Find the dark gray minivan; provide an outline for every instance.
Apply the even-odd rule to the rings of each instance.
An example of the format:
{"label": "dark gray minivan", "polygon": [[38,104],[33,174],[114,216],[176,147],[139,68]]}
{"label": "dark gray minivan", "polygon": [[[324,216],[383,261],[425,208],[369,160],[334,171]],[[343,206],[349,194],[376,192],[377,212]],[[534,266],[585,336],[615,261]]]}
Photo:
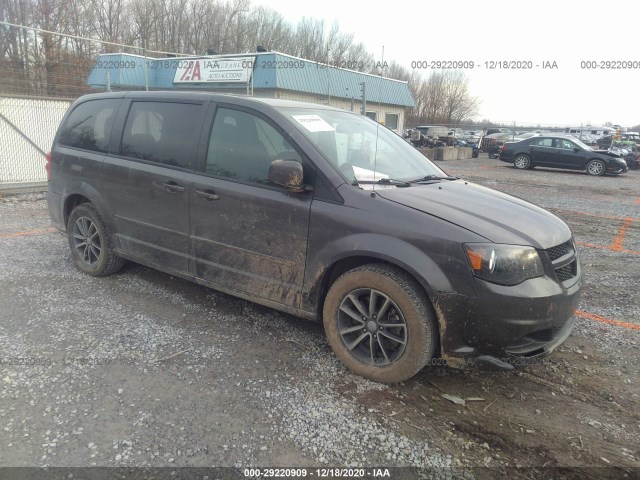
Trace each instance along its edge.
{"label": "dark gray minivan", "polygon": [[447,175],[400,137],[365,116],[316,104],[196,92],[124,92],[87,95],[74,102],[62,121],[48,159],[49,184],[48,205],[53,226],[66,231],[74,262],[81,271],[97,276],[114,273],[127,259],[307,319],[322,319],[331,348],[350,370],[371,380],[390,383],[406,380],[430,363],[444,361],[457,367],[472,363],[508,369],[546,355],[564,341],[571,332],[582,283],[580,266],[572,233],[562,220],[529,202]]}

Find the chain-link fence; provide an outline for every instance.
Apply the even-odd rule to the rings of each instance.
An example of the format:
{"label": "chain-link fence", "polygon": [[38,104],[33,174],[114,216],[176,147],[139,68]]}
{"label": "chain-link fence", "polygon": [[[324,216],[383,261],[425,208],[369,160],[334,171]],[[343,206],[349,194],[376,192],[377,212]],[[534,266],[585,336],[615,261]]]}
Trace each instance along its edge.
{"label": "chain-link fence", "polygon": [[23,27],[8,26],[0,25],[5,48],[0,57],[0,186],[6,188],[46,181],[45,154],[50,151],[54,135],[63,116],[72,101],[79,96],[94,91],[85,83],[97,55],[103,51],[101,44],[92,40],[76,39]]}
{"label": "chain-link fence", "polygon": [[0,96],[0,184],[11,184],[30,183],[46,181],[45,162],[45,155],[51,148],[52,141],[60,121],[72,101],[68,99]]}
{"label": "chain-link fence", "polygon": [[102,91],[87,85],[87,80],[100,54],[118,52],[141,54],[162,52],[146,52],[138,47],[132,47],[78,36],[0,22],[0,187],[15,186],[46,181],[45,154],[50,150],[55,133],[66,110],[74,99],[84,94]]}

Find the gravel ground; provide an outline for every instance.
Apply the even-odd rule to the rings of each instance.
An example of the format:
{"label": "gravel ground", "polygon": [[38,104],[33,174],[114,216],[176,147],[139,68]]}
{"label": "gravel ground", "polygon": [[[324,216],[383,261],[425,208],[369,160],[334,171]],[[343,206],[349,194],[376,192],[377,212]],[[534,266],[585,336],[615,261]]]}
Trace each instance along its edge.
{"label": "gravel ground", "polygon": [[[543,362],[514,372],[461,371],[431,366],[403,385],[383,386],[352,375],[335,359],[323,336],[322,327],[131,263],[116,275],[95,279],[72,268],[65,236],[50,229],[44,196],[33,194],[0,198],[0,426],[0,466],[75,467],[105,466],[134,467],[281,466],[372,467],[435,467],[428,476],[460,477],[467,467],[529,467],[510,474],[533,479],[547,467],[568,467],[577,477],[632,477],[640,472],[640,430],[638,372],[640,249],[640,171],[631,171],[622,176],[593,178],[581,173],[546,170],[518,171],[497,160],[481,159],[439,163],[447,172],[520,197],[549,209],[568,221],[576,236],[587,281],[575,331],[564,346]],[[465,470],[477,479],[490,476],[490,470]],[[444,398],[445,393],[465,400],[462,406]]]}

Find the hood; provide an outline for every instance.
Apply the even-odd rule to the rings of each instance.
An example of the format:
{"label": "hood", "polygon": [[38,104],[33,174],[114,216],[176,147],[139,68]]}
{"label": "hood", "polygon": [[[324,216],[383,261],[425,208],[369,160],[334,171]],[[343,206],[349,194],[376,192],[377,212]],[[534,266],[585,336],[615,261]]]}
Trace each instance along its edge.
{"label": "hood", "polygon": [[571,231],[564,221],[546,210],[518,198],[475,184],[459,180],[435,182],[430,184],[415,184],[410,187],[376,190],[377,194],[384,199],[395,202],[445,220],[477,234],[495,243],[522,245],[530,245],[540,249],[547,249],[567,241],[571,236]]}
{"label": "hood", "polygon": [[604,155],[610,156],[616,158],[622,158],[623,155],[622,154],[606,150],[594,150],[594,152],[599,154]]}

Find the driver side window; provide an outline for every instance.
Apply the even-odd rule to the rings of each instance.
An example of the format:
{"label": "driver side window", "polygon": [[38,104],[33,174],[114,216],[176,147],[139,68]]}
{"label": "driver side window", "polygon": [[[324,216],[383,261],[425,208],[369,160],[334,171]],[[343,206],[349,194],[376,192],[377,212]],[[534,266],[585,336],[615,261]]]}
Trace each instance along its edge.
{"label": "driver side window", "polygon": [[302,161],[301,157],[286,139],[273,127],[268,123],[255,115],[243,111],[224,108],[219,108],[214,121],[207,155],[206,172],[210,174],[244,182],[255,183],[264,183],[268,181],[268,173],[271,162],[278,159]]}

